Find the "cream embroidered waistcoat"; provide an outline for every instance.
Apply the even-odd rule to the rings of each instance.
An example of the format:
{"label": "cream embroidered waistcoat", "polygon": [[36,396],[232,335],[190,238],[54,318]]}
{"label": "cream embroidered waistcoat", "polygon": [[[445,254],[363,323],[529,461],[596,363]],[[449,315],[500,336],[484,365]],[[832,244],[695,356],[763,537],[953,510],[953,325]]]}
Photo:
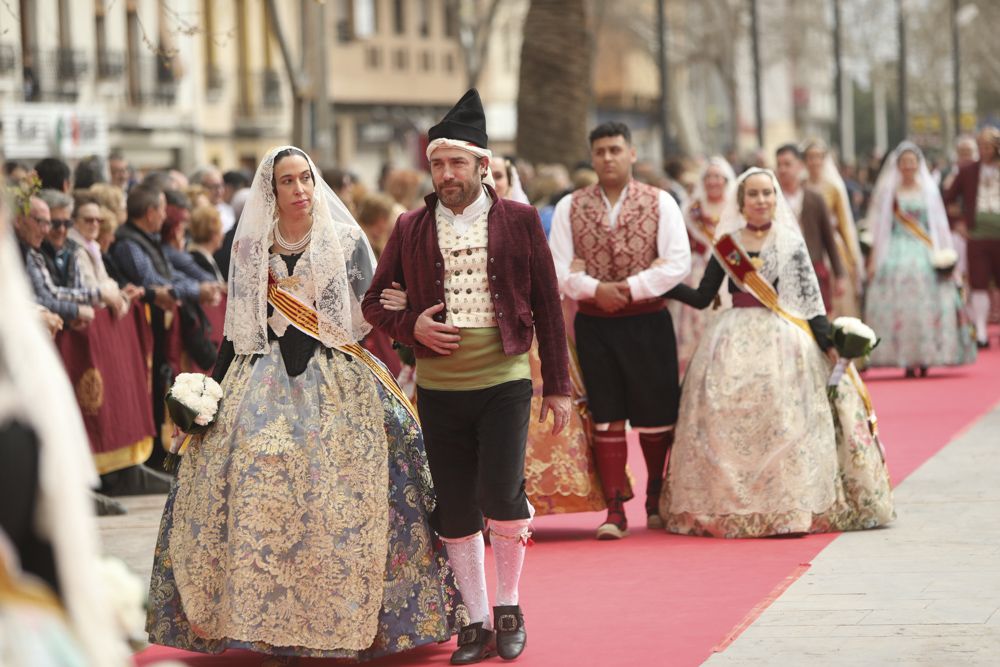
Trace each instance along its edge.
{"label": "cream embroidered waistcoat", "polygon": [[452,223],[440,214],[436,216],[439,247],[444,258],[445,272],[444,283],[448,323],[460,328],[497,327],[492,301],[490,297],[487,267],[488,215],[489,211],[487,207],[464,234],[459,235]]}

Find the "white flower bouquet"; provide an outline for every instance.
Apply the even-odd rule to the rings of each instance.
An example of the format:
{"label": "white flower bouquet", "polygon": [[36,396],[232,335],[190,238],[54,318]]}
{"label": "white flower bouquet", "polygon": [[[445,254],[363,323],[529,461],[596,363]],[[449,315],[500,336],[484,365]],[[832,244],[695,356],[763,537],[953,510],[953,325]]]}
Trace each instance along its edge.
{"label": "white flower bouquet", "polygon": [[857,318],[849,317],[838,317],[832,323],[831,339],[840,357],[832,372],[828,381],[828,393],[832,399],[836,397],[836,388],[839,384],[848,366],[853,359],[866,357],[879,344],[880,340],[872,329]]}
{"label": "white flower bouquet", "polygon": [[204,433],[214,423],[223,393],[220,385],[211,378],[199,373],[182,373],[177,376],[166,397],[166,403],[170,416],[179,429],[189,434],[197,434]]}
{"label": "white flower bouquet", "polygon": [[944,248],[933,251],[932,256],[932,265],[939,275],[946,278],[952,274],[958,261],[958,256],[955,250],[948,248]]}
{"label": "white flower bouquet", "polygon": [[[214,424],[223,392],[221,386],[213,379],[200,373],[182,373],[177,376],[165,399],[167,410],[177,428],[190,436],[204,433]],[[173,441],[167,448],[168,452],[162,467],[168,472],[174,473],[179,465],[181,456],[188,438],[182,437],[174,437]]]}

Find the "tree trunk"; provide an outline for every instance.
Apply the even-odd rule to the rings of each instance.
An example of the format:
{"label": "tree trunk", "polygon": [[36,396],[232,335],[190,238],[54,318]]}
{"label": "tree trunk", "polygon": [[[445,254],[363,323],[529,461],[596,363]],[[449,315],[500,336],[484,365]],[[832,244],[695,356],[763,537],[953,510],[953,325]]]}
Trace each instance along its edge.
{"label": "tree trunk", "polygon": [[587,158],[587,123],[591,100],[592,72],[592,55],[584,0],[532,0],[525,20],[519,79],[517,152],[519,157],[533,163],[560,163],[570,167],[581,159]]}
{"label": "tree trunk", "polygon": [[292,146],[306,147],[306,143],[304,120],[304,105],[310,83],[295,63],[290,47],[285,35],[277,8],[276,0],[268,0],[266,5],[268,19],[271,23],[271,30],[279,46],[282,56],[282,60],[288,76],[293,102]]}

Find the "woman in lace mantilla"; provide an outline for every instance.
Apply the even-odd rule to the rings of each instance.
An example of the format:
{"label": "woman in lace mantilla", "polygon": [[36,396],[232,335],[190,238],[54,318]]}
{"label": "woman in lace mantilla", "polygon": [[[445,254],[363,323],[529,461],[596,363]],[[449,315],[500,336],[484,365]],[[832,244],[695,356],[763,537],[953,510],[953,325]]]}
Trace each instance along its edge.
{"label": "woman in lace mantilla", "polygon": [[[724,310],[703,337],[685,374],[676,438],[659,507],[668,532],[721,537],[749,537],[868,528],[887,523],[893,515],[888,476],[858,388],[845,377],[838,388],[839,397],[831,403],[825,387],[834,354],[828,336],[829,324],[805,242],[771,172],[750,169],[730,188],[715,239],[729,234],[746,249],[759,274],[776,289],[781,310],[807,323],[810,333],[775,313],[729,280],[734,307]],[[713,256],[697,289],[682,284],[666,294],[696,308],[708,307],[727,276],[718,257]]]}
{"label": "woman in lace mantilla", "polygon": [[959,289],[960,278],[954,269],[937,271],[933,264],[934,254],[954,249],[943,200],[919,148],[910,142],[903,142],[889,157],[876,183],[867,225],[874,237],[873,251],[869,258],[868,274],[870,279],[865,307],[865,319],[883,339],[871,355],[871,366],[905,368],[906,376],[927,375],[929,367],[973,363],[976,357],[976,347]]}
{"label": "woman in lace mantilla", "polygon": [[[435,503],[420,430],[404,404],[380,381],[354,344],[369,331],[359,305],[373,273],[374,258],[363,233],[302,150],[286,147],[270,151],[259,167],[234,240],[224,340],[214,374],[225,391],[215,423],[205,435],[193,437],[164,510],[155,557],[147,625],[152,642],[206,653],[241,648],[277,656],[326,657],[365,660],[449,638],[454,626],[456,591],[441,550],[435,547],[427,519]],[[268,280],[314,315],[311,328],[292,312],[271,306],[267,292]]]}

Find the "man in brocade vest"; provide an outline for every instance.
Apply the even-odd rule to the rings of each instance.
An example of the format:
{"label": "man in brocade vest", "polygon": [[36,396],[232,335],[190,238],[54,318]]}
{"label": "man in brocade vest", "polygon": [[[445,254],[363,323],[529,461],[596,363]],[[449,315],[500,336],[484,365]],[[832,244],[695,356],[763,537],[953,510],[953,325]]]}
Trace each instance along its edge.
{"label": "man in brocade vest", "polygon": [[677,350],[672,322],[662,294],[681,282],[690,272],[689,242],[681,211],[667,192],[632,179],[632,169],[637,157],[627,125],[609,121],[596,127],[590,134],[591,157],[599,184],[579,189],[560,200],[553,216],[550,244],[562,295],[580,302],[575,321],[576,346],[595,428],[593,436],[595,458],[609,514],[597,531],[597,539],[619,539],[628,535],[624,504],[628,493],[626,423],[637,431],[649,475],[646,491],[647,529],[663,528],[657,507],[678,410],[679,395]]}
{"label": "man in brocade vest", "polygon": [[[517,658],[526,645],[526,630],[517,592],[533,511],[525,492],[525,454],[532,395],[528,351],[536,334],[544,386],[540,422],[552,411],[554,435],[566,425],[571,411],[568,354],[555,271],[537,212],[532,207],[499,197],[492,186],[484,111],[477,91],[473,88],[428,133],[427,154],[435,190],[420,208],[401,215],[383,249],[375,275],[362,305],[368,322],[415,350],[419,413],[438,504],[432,522],[444,544],[471,622],[461,629],[451,664],[474,664],[497,653],[506,660]],[[491,542],[496,564],[497,591],[491,627],[484,562],[483,516],[490,519]],[[385,310],[380,302],[383,291],[397,285],[407,292],[408,306],[402,311]]]}

